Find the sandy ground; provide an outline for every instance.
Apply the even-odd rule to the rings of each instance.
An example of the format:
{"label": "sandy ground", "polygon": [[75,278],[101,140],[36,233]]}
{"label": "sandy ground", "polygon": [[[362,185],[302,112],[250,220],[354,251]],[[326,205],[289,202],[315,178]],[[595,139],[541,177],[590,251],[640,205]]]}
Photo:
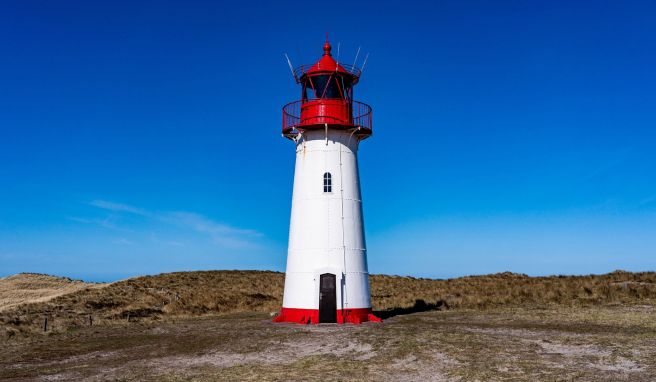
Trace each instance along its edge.
{"label": "sandy ground", "polygon": [[272,324],[264,314],[203,317],[153,323],[132,322],[111,326],[79,328],[62,333],[4,340],[0,353],[0,381],[99,381],[110,380],[133,381],[296,380],[491,381],[656,381],[656,312],[652,306],[576,308],[545,310],[433,311],[392,317],[381,324],[304,326],[288,324]]}

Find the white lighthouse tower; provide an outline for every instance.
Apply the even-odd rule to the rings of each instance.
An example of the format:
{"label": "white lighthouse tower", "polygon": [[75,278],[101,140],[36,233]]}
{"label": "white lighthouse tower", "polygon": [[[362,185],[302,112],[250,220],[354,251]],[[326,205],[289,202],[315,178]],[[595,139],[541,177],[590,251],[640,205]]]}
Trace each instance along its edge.
{"label": "white lighthouse tower", "polygon": [[302,87],[302,98],[283,107],[283,135],[293,141],[296,147],[296,158],[287,262],[283,306],[275,322],[316,323],[360,323],[366,321],[381,321],[372,314],[368,274],[357,153],[360,142],[372,135],[371,108],[367,105],[353,100],[353,86],[358,83],[361,72],[359,68],[337,63],[331,55],[331,46],[326,40],[323,56],[314,65],[305,65],[293,70],[295,79]]}

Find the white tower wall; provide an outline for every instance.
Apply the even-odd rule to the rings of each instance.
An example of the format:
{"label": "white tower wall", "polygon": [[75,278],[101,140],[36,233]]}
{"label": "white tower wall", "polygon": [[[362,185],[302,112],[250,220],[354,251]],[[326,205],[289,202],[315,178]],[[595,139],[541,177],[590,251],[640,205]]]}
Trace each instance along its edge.
{"label": "white tower wall", "polygon": [[[330,273],[336,275],[337,310],[371,308],[360,186],[357,157],[359,139],[352,131],[329,129],[305,131],[296,143],[296,158],[287,263],[283,304],[283,308],[306,309],[319,309],[319,282],[321,274]],[[327,171],[331,175],[333,192],[324,192],[324,175]]]}

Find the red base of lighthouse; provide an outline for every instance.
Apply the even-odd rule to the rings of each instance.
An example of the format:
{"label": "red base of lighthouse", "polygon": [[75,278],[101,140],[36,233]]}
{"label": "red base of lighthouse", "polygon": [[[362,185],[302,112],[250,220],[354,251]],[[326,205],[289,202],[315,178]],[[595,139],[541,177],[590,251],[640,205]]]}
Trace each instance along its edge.
{"label": "red base of lighthouse", "polygon": [[[286,308],[282,307],[280,313],[280,314],[273,319],[273,322],[286,322],[304,324],[319,324],[319,309],[306,309]],[[337,323],[342,324],[346,323],[359,324],[365,322],[381,322],[382,320],[374,315],[371,308],[360,308],[356,309],[351,309],[337,310]]]}

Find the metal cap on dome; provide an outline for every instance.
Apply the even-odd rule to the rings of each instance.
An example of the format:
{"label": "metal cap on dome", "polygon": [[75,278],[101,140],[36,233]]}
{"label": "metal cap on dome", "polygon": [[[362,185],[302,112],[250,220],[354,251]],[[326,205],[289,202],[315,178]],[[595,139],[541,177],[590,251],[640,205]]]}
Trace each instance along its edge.
{"label": "metal cap on dome", "polygon": [[325,55],[331,56],[331,50],[332,48],[327,38],[326,41],[323,46],[324,54]]}

